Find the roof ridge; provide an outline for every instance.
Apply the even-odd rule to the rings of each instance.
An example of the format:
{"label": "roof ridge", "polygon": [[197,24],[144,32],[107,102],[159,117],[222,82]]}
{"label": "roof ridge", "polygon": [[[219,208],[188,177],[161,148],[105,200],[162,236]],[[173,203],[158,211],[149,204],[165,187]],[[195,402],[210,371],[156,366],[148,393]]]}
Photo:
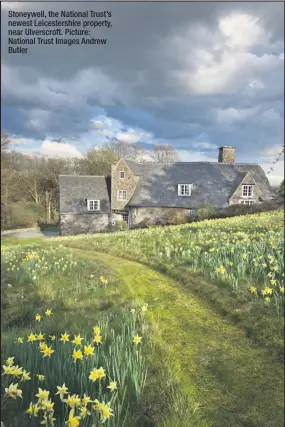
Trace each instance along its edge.
{"label": "roof ridge", "polygon": [[63,174],[59,175],[59,177],[61,176],[72,177],[91,177],[102,178],[106,178],[106,176],[99,175],[101,176],[93,175],[68,175]]}
{"label": "roof ridge", "polygon": [[232,166],[239,165],[259,165],[259,163],[236,163],[232,164],[230,163],[212,162],[201,161],[185,162],[181,161],[181,162],[166,163],[154,162],[144,162],[140,163],[132,161],[138,165],[168,165],[187,164],[206,164],[225,165],[234,165]]}

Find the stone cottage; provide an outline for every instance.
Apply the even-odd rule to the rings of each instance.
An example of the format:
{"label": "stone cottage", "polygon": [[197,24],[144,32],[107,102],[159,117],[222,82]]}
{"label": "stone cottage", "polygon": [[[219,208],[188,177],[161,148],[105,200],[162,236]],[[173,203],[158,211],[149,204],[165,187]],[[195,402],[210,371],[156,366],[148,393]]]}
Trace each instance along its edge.
{"label": "stone cottage", "polygon": [[194,215],[197,209],[204,206],[212,206],[218,208],[224,208],[230,205],[240,203],[248,205],[272,199],[273,193],[266,176],[260,165],[235,163],[235,148],[224,146],[219,149],[218,162],[180,162],[169,164],[147,163],[137,163],[123,158],[111,166],[111,176],[60,176],[60,211],[61,235],[84,233],[94,233],[105,230],[119,220],[127,222],[130,229],[146,220],[155,222],[163,213],[175,209],[180,211],[186,216]]}

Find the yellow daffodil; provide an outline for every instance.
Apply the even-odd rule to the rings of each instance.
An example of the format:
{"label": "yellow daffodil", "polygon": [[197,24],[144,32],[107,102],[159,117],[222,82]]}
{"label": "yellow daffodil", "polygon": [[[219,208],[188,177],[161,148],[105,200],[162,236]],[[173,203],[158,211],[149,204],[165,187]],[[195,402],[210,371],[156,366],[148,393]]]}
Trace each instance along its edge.
{"label": "yellow daffodil", "polygon": [[46,315],[46,316],[50,317],[53,313],[52,314],[52,310],[48,309],[47,309],[45,313]]}
{"label": "yellow daffodil", "polygon": [[23,344],[23,338],[22,337],[18,337],[16,341],[15,342],[15,343],[22,344]]}
{"label": "yellow daffodil", "polygon": [[56,338],[55,335],[50,335],[51,341],[55,341]]}
{"label": "yellow daffodil", "polygon": [[84,392],[84,397],[82,399],[82,404],[85,406],[89,405],[87,404],[89,403],[93,402],[92,401],[89,396],[87,396]]}
{"label": "yellow daffodil", "polygon": [[39,381],[44,381],[45,377],[45,376],[40,374],[36,374],[36,376],[37,376]]}
{"label": "yellow daffodil", "polygon": [[35,317],[35,320],[39,322],[41,321],[41,315],[37,314]]}
{"label": "yellow daffodil", "polygon": [[30,372],[26,372],[25,369],[22,374],[21,381],[23,381],[23,382],[31,379],[30,374]]}
{"label": "yellow daffodil", "polygon": [[74,338],[72,342],[73,343],[77,345],[81,345],[81,341],[83,340],[82,336],[81,338],[80,335],[76,335],[78,336],[74,336]]}
{"label": "yellow daffodil", "polygon": [[38,416],[38,413],[40,409],[38,405],[31,402],[29,407],[27,411],[25,412],[28,413],[30,415],[32,415],[36,417]]}
{"label": "yellow daffodil", "polygon": [[89,379],[93,381],[94,382],[98,379],[103,378],[105,375],[104,369],[101,366],[99,369],[93,368],[94,369],[90,372]]}
{"label": "yellow daffodil", "polygon": [[8,359],[7,357],[6,364],[6,365],[11,366],[14,364],[14,357],[9,357]]}
{"label": "yellow daffodil", "polygon": [[94,342],[97,344],[102,343],[102,336],[100,335],[95,335],[93,341]]}
{"label": "yellow daffodil", "polygon": [[31,333],[28,337],[27,342],[32,342],[33,343],[37,339],[35,334]]}
{"label": "yellow daffodil", "polygon": [[75,361],[79,359],[81,360],[83,359],[83,355],[81,350],[79,349],[80,350],[75,350],[74,348],[72,356],[74,360]]}
{"label": "yellow daffodil", "polygon": [[80,420],[79,416],[75,416],[74,413],[74,409],[72,408],[69,414],[68,423],[68,427],[78,427],[80,422]]}
{"label": "yellow daffodil", "polygon": [[254,294],[258,293],[257,292],[257,291],[256,287],[251,286],[253,287],[250,288],[250,292]]}
{"label": "yellow daffodil", "polygon": [[93,327],[93,331],[94,335],[100,335],[101,331],[99,327],[98,326],[94,326],[96,327]]}
{"label": "yellow daffodil", "polygon": [[137,346],[139,343],[142,343],[142,337],[140,337],[137,335],[135,335],[133,339],[133,344],[134,342]]}
{"label": "yellow daffodil", "polygon": [[64,341],[62,342],[64,343],[68,341],[69,341],[69,334],[65,333],[63,334],[61,334],[61,335],[60,341]]}
{"label": "yellow daffodil", "polygon": [[86,346],[84,346],[84,353],[86,357],[88,357],[92,355],[94,355],[94,347],[93,347],[90,345]]}
{"label": "yellow daffodil", "polygon": [[18,389],[18,384],[15,384],[11,383],[8,388],[5,388],[5,393],[7,393],[9,397],[13,398],[11,399],[16,399],[16,397],[18,397],[22,398],[22,390]]}
{"label": "yellow daffodil", "polygon": [[47,400],[49,395],[49,391],[45,390],[43,390],[40,388],[38,388],[38,394],[34,395],[39,398],[37,399],[40,401]]}
{"label": "yellow daffodil", "polygon": [[80,406],[81,400],[79,396],[74,394],[75,395],[70,396],[69,394],[67,398],[63,401],[68,404],[71,408],[74,408]]}
{"label": "yellow daffodil", "polygon": [[40,341],[44,340],[44,334],[41,333],[41,332],[36,336],[38,338],[36,339]]}
{"label": "yellow daffodil", "polygon": [[61,400],[63,400],[64,395],[67,394],[68,394],[68,389],[65,385],[65,383],[60,387],[61,386],[57,386],[58,392],[55,394],[57,395],[59,394]]}
{"label": "yellow daffodil", "polygon": [[115,381],[111,381],[108,387],[106,388],[108,388],[112,391],[117,390],[117,382]]}
{"label": "yellow daffodil", "polygon": [[43,358],[46,357],[50,357],[53,352],[54,354],[54,350],[50,347],[46,346],[41,352],[44,354]]}

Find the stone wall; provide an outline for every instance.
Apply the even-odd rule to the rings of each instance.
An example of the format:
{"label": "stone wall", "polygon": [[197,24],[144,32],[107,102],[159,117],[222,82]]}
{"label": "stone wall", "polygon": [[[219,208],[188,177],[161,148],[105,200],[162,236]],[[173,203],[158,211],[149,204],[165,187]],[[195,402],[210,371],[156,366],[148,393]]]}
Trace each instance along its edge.
{"label": "stone wall", "polygon": [[189,215],[189,210],[182,208],[174,208],[152,207],[140,207],[136,208],[132,207],[130,208],[131,222],[131,226],[139,225],[141,223],[147,221],[148,225],[155,224],[160,220],[166,215],[172,218],[177,217],[181,219],[181,223],[188,221]]}
{"label": "stone wall", "polygon": [[107,228],[110,221],[111,221],[110,214],[61,214],[60,219],[60,228],[62,236],[68,235],[83,234],[91,234],[103,231]]}
{"label": "stone wall", "polygon": [[[138,181],[138,177],[136,177],[123,159],[121,159],[114,165],[112,165],[112,169],[111,192],[111,206],[112,210],[124,210],[126,205],[133,195]],[[119,190],[127,190],[127,200],[123,201],[117,201],[117,194]],[[125,179],[120,179],[120,171],[125,171]]]}

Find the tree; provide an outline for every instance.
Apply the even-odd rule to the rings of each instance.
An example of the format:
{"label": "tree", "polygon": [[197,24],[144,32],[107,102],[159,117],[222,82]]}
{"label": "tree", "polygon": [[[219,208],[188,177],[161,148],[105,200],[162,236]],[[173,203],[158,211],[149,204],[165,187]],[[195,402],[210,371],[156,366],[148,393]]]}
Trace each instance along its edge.
{"label": "tree", "polygon": [[284,200],[284,178],[280,185],[278,195],[279,193],[279,197]]}
{"label": "tree", "polygon": [[105,148],[113,152],[117,159],[118,160],[121,158],[123,158],[131,160],[136,160],[141,151],[137,144],[132,144],[125,142],[121,141],[119,142],[113,142],[105,144],[104,147]]}
{"label": "tree", "polygon": [[82,159],[79,159],[76,168],[76,173],[83,175],[98,175],[102,176],[110,175],[111,171],[111,164],[118,160],[118,156],[111,149],[104,147],[99,148],[95,148],[86,153]]}
{"label": "tree", "polygon": [[178,161],[178,154],[174,148],[167,144],[160,144],[162,145],[157,145],[151,153],[151,157],[153,158],[155,162],[162,163],[173,163]]}
{"label": "tree", "polygon": [[8,148],[10,144],[10,139],[6,133],[2,130],[1,131],[1,154],[2,152],[2,151],[6,151]]}

